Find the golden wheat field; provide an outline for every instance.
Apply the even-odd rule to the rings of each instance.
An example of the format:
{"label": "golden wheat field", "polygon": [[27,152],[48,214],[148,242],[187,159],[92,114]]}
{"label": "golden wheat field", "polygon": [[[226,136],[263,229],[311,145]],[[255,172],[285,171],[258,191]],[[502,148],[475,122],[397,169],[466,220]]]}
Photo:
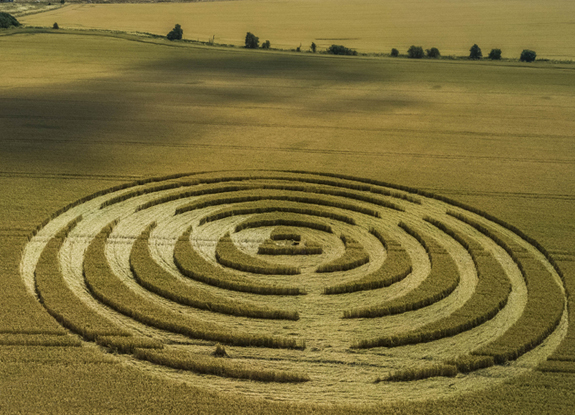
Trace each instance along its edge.
{"label": "golden wheat field", "polygon": [[[0,413],[242,413],[281,414],[571,413],[575,398],[575,338],[572,297],[575,286],[575,145],[575,69],[572,64],[357,57],[207,46],[127,33],[138,31],[165,34],[179,17],[190,15],[196,34],[181,21],[187,39],[208,37],[212,26],[220,27],[219,42],[242,44],[240,21],[262,23],[262,16],[300,16],[301,29],[267,23],[280,40],[271,42],[291,49],[291,33],[309,33],[309,37],[349,37],[360,20],[373,34],[377,15],[366,12],[377,3],[337,3],[336,21],[353,20],[334,36],[318,15],[322,2],[247,2],[139,5],[72,5],[19,19],[29,25],[61,24],[62,30],[30,28],[0,30],[0,212]],[[441,34],[440,49],[465,55],[467,40],[459,45],[422,10],[409,26],[401,4],[388,3],[384,14],[397,14],[402,33]],[[503,6],[493,2],[433,2],[446,21],[458,21],[473,8],[485,22],[488,9]],[[551,9],[535,1],[504,4],[520,16],[567,30],[552,19],[567,2]],[[344,43],[364,51],[388,50],[372,35]],[[572,58],[567,46],[550,40],[548,57]],[[138,17],[127,19],[125,10],[137,10]]]}
{"label": "golden wheat field", "polygon": [[420,45],[426,48],[437,47],[443,55],[467,55],[474,42],[484,49],[485,57],[491,48],[500,48],[506,58],[518,58],[523,49],[534,49],[542,58],[557,59],[575,59],[575,48],[571,40],[575,34],[575,27],[572,17],[575,13],[575,5],[570,0],[555,0],[551,2],[540,0],[477,0],[473,1],[451,0],[394,0],[390,1],[370,0],[244,0],[208,2],[144,4],[72,4],[44,13],[31,15],[22,19],[28,25],[50,26],[57,21],[61,27],[86,29],[91,28],[152,33],[166,35],[177,22],[182,25],[185,39],[207,41],[214,38],[217,43],[243,45],[245,33],[249,31],[259,36],[261,41],[270,40],[272,48],[295,49],[301,45],[301,50],[307,51],[313,41],[322,49],[334,44],[342,44],[362,52],[389,53],[393,47],[404,54],[411,45]]}

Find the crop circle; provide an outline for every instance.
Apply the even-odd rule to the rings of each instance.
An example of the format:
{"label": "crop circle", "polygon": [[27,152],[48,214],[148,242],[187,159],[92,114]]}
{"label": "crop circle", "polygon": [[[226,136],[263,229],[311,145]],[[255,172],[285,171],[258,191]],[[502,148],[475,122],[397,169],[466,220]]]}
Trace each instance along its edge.
{"label": "crop circle", "polygon": [[489,215],[431,194],[379,181],[328,174],[291,171],[227,171],[176,175],[136,182],[91,195],[62,209],[37,228],[23,252],[20,272],[29,290],[65,328],[102,347],[118,351],[126,363],[168,377],[219,390],[287,401],[368,403],[431,399],[481,389],[534,369],[555,350],[567,331],[565,291],[558,271],[540,246],[519,231]]}

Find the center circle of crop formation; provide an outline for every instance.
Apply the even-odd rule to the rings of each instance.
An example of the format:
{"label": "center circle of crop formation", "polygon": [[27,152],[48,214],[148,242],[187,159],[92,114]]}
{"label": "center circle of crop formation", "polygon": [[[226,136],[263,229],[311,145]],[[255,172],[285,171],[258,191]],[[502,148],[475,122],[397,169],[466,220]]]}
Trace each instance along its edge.
{"label": "center circle of crop formation", "polygon": [[377,403],[433,399],[483,389],[533,370],[555,350],[567,332],[566,299],[560,275],[543,248],[520,231],[490,215],[429,193],[380,181],[331,174],[294,171],[227,171],[183,174],[130,183],[91,195],[60,210],[36,229],[22,253],[21,274],[27,288],[62,326],[86,342],[96,343],[104,352],[113,350],[122,362],[160,376],[216,390],[285,401],[327,403]]}

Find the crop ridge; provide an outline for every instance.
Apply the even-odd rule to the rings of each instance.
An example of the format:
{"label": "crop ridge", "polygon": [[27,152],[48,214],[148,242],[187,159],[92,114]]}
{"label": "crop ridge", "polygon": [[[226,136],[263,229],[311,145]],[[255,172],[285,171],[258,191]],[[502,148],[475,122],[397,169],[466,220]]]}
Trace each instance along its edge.
{"label": "crop ridge", "polygon": [[287,311],[268,308],[225,298],[221,299],[204,291],[183,284],[173,275],[166,271],[151,258],[149,248],[149,240],[150,232],[154,224],[152,224],[139,236],[135,242],[130,255],[130,267],[136,281],[144,288],[175,302],[199,309],[212,311],[218,313],[255,318],[299,320],[298,311]]}
{"label": "crop ridge", "polygon": [[376,237],[387,250],[387,257],[383,264],[376,270],[355,280],[345,283],[331,286],[324,288],[324,294],[328,295],[349,293],[361,291],[372,290],[387,287],[402,280],[412,273],[412,266],[411,261],[405,249],[396,241],[379,229],[375,228],[370,228],[370,233]]}
{"label": "crop ridge", "polygon": [[209,263],[197,253],[191,244],[190,240],[191,228],[189,228],[177,241],[174,251],[174,262],[182,274],[187,277],[210,285],[229,290],[259,294],[266,295],[298,295],[305,294],[305,291],[297,287],[288,287],[257,283],[252,280],[239,275],[232,274]]}

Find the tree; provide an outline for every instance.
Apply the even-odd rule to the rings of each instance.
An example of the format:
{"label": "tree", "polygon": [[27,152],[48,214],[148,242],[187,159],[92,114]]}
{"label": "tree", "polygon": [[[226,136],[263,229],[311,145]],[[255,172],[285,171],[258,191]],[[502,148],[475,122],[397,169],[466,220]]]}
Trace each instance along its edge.
{"label": "tree", "polygon": [[470,52],[469,59],[476,60],[478,60],[482,58],[482,52],[481,50],[477,44],[475,44],[470,48]]}
{"label": "tree", "polygon": [[440,57],[440,53],[438,49],[434,47],[430,49],[428,49],[426,50],[426,54],[428,58],[438,58]]}
{"label": "tree", "polygon": [[501,60],[501,50],[499,49],[492,49],[487,57],[491,60]]}
{"label": "tree", "polygon": [[3,12],[0,12],[0,28],[8,28],[12,26],[16,26],[14,27],[20,26],[20,24],[17,19],[16,19],[11,15],[7,13]]}
{"label": "tree", "polygon": [[523,50],[520,56],[520,61],[525,62],[534,62],[536,59],[536,52],[531,50],[526,49],[524,50]]}
{"label": "tree", "polygon": [[249,48],[254,49],[258,48],[259,44],[259,38],[250,32],[247,32],[245,39],[245,48]]}
{"label": "tree", "polygon": [[311,44],[311,49],[313,53],[316,53],[316,49],[317,47],[315,43],[313,41]]}
{"label": "tree", "polygon": [[53,29],[59,29],[59,26],[56,21],[53,26]]}
{"label": "tree", "polygon": [[175,40],[181,40],[183,35],[183,31],[180,25],[178,24],[176,24],[173,30],[168,33],[167,38],[167,39],[172,41]]}
{"label": "tree", "polygon": [[264,49],[269,49],[271,45],[269,40],[266,40],[262,45],[261,47]]}
{"label": "tree", "polygon": [[65,0],[60,0],[61,5],[62,4],[65,4]]}
{"label": "tree", "polygon": [[391,52],[391,56],[393,57],[397,57],[399,56],[399,52],[398,49],[394,48],[392,48]]}
{"label": "tree", "polygon": [[332,45],[328,48],[327,52],[331,54],[338,55],[357,55],[357,51],[348,48],[341,45]]}
{"label": "tree", "polygon": [[424,54],[423,48],[420,46],[416,46],[412,45],[407,51],[409,59],[410,58],[419,59],[423,58]]}

